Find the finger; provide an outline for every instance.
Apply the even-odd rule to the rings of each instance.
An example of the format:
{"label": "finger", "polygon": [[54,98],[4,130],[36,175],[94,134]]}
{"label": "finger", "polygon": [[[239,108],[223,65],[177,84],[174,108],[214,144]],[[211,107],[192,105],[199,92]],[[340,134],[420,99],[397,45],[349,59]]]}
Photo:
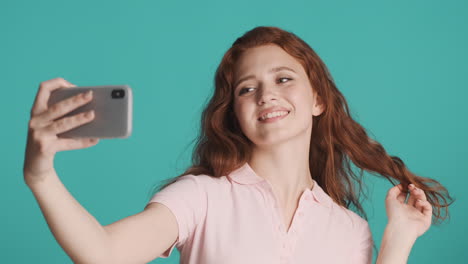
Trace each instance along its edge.
{"label": "finger", "polygon": [[413,186],[415,185],[410,184],[409,187],[409,192],[410,190],[409,197],[407,203],[408,205],[415,206],[415,203],[417,198],[415,197],[416,195],[417,189]]}
{"label": "finger", "polygon": [[389,189],[389,191],[387,193],[386,199],[391,200],[397,199],[397,196],[401,194],[401,184],[398,184]]}
{"label": "finger", "polygon": [[58,142],[57,147],[57,151],[71,150],[78,149],[87,148],[96,145],[99,141],[99,139],[95,138],[76,138],[72,139],[59,139]]}
{"label": "finger", "polygon": [[416,203],[416,208],[424,215],[429,216],[427,215],[432,215],[432,207],[430,203],[426,200],[427,201],[421,200],[417,200]]}
{"label": "finger", "polygon": [[432,215],[432,206],[428,201],[420,200],[422,201],[418,203],[421,203],[422,211],[423,215],[428,216]]}
{"label": "finger", "polygon": [[410,193],[410,197],[408,200],[408,204],[411,205],[415,206],[415,203],[417,199],[424,200],[424,201],[427,200],[425,195],[424,191],[416,187],[412,184],[409,185]]}
{"label": "finger", "polygon": [[94,112],[95,111],[91,110],[89,111],[62,118],[53,122],[45,128],[45,131],[56,135],[65,132],[82,125],[91,122],[94,118]]}
{"label": "finger", "polygon": [[425,192],[421,189],[416,187],[415,190],[416,188],[415,194],[417,199],[422,199],[420,200],[426,201],[427,199]]}
{"label": "finger", "polygon": [[31,110],[31,116],[33,116],[43,112],[47,110],[47,103],[50,96],[50,93],[54,90],[61,88],[67,88],[75,86],[61,77],[57,78],[56,78],[42,82],[40,84],[39,89],[36,95],[33,106]]}
{"label": "finger", "polygon": [[423,203],[425,203],[421,200],[417,199],[415,202],[415,203],[414,207],[419,211],[422,213],[423,211]]}
{"label": "finger", "polygon": [[86,93],[86,92],[78,94],[57,103],[49,107],[49,109],[36,117],[35,123],[40,124],[47,124],[56,119],[66,114],[71,111],[88,103],[92,100],[92,90],[90,93]]}
{"label": "finger", "polygon": [[398,196],[396,197],[399,202],[404,203],[406,199],[407,195],[407,193],[402,191],[401,190],[400,194],[396,195]]}

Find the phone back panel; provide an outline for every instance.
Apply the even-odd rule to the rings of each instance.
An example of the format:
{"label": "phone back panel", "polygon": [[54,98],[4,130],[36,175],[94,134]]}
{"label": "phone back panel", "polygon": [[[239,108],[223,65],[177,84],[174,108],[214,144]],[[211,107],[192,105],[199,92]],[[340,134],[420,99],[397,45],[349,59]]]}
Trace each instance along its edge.
{"label": "phone back panel", "polygon": [[[93,90],[93,99],[88,103],[74,110],[59,118],[74,115],[78,113],[84,112],[94,109],[95,118],[90,122],[60,134],[58,136],[64,138],[88,137],[101,138],[125,138],[130,136],[132,131],[132,123],[133,97],[131,88],[127,85],[111,85],[109,86],[94,86],[63,88],[56,90],[52,92],[48,102],[49,106],[67,98],[89,90]],[[115,92],[113,97],[113,91],[117,90],[124,91],[124,97],[115,97]]]}

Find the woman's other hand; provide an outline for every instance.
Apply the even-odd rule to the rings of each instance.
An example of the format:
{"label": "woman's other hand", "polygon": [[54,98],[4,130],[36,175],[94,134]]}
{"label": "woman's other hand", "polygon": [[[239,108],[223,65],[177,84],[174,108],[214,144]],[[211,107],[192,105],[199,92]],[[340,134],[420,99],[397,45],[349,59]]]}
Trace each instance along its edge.
{"label": "woman's other hand", "polygon": [[425,233],[430,227],[432,219],[432,205],[427,201],[425,192],[411,184],[409,186],[409,197],[407,202],[405,202],[408,192],[403,191],[403,185],[399,184],[389,189],[385,202],[388,221],[388,226],[395,230],[398,232],[403,232],[410,236],[414,236],[414,240]]}

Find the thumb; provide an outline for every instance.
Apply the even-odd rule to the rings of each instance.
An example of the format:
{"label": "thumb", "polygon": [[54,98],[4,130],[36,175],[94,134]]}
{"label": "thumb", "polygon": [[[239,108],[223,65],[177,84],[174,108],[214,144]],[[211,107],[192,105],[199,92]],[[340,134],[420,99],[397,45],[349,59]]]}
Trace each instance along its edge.
{"label": "thumb", "polygon": [[403,188],[401,184],[401,183],[397,185],[396,185],[389,189],[389,190],[386,197],[386,201],[392,201],[397,200],[403,204],[406,198],[406,192],[403,192]]}

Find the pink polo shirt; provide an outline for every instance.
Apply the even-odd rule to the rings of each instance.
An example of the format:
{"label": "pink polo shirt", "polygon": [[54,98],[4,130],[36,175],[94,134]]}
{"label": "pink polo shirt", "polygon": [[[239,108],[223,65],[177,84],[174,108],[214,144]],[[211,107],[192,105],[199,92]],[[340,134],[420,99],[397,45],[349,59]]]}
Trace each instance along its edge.
{"label": "pink polo shirt", "polygon": [[179,235],[175,243],[159,257],[168,258],[175,246],[180,251],[180,264],[239,264],[328,263],[336,263],[367,264],[372,262],[372,236],[367,222],[355,213],[336,204],[315,181],[312,190],[306,189],[302,194],[290,228],[286,231],[276,199],[269,182],[255,173],[247,162],[241,167],[226,176],[218,178],[207,175],[185,175],[172,184],[155,194],[149,202],[158,202],[168,207],[176,217],[179,229]]}

